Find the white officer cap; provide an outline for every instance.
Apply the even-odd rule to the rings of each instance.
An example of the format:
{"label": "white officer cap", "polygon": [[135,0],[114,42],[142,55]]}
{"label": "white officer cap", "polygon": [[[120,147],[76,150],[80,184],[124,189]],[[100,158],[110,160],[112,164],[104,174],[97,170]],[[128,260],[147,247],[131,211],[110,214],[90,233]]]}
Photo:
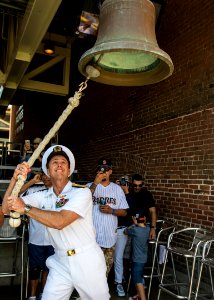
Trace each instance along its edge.
{"label": "white officer cap", "polygon": [[70,172],[69,176],[73,173],[75,166],[75,160],[72,152],[66,147],[62,145],[54,145],[50,147],[45,151],[45,152],[42,159],[42,168],[45,174],[48,175],[47,166],[51,158],[57,155],[60,155],[65,157],[69,163],[70,167]]}

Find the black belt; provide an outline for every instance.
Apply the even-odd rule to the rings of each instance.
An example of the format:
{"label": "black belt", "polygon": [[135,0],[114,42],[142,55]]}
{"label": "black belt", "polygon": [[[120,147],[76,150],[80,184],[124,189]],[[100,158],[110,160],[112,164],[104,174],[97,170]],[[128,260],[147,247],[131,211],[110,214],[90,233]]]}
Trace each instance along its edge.
{"label": "black belt", "polygon": [[127,227],[125,226],[121,226],[117,227],[117,229],[122,229]]}

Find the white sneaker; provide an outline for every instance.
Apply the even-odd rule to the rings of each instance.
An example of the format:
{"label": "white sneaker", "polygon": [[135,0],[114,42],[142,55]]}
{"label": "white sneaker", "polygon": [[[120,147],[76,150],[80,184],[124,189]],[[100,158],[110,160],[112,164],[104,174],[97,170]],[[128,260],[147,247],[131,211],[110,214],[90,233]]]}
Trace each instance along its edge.
{"label": "white sneaker", "polygon": [[118,283],[116,287],[116,290],[118,297],[123,297],[127,294],[125,292],[122,284]]}
{"label": "white sneaker", "polygon": [[27,299],[29,300],[37,300],[36,296],[32,296]]}

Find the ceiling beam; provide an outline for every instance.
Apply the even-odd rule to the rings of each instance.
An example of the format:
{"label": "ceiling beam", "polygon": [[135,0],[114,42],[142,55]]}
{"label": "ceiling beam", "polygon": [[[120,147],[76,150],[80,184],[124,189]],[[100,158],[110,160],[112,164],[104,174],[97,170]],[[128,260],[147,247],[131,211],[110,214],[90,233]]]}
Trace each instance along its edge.
{"label": "ceiling beam", "polygon": [[29,64],[31,61],[45,34],[62,1],[63,0],[29,0],[23,19],[19,32],[14,43],[14,49],[12,49],[8,64],[5,73],[2,75],[1,73],[0,79],[5,82],[0,82],[4,87],[4,89],[0,101],[0,106],[2,101],[9,104],[25,73]]}
{"label": "ceiling beam", "polygon": [[[55,56],[52,56],[50,60],[49,61],[44,63],[38,67],[23,76],[23,78],[19,86],[19,89],[23,89],[27,90],[40,92],[47,93],[64,96],[68,95],[69,91],[69,85],[70,63],[70,56],[71,52],[70,48],[63,48],[55,46]],[[63,65],[61,70],[58,71],[61,72],[62,78],[62,83],[60,84],[48,83],[39,81],[34,79],[37,76],[50,69],[58,63],[63,61]]]}

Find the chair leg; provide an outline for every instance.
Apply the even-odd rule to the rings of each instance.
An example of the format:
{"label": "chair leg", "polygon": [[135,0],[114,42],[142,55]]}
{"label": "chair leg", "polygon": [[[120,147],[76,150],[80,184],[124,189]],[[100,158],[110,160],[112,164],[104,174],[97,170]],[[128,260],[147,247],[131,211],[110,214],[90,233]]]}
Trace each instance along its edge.
{"label": "chair leg", "polygon": [[155,243],[155,248],[153,254],[152,263],[152,267],[150,277],[148,291],[147,296],[148,300],[149,300],[150,296],[151,288],[153,277],[155,265],[155,263],[157,252],[157,243]]}
{"label": "chair leg", "polygon": [[[15,273],[16,272],[16,268],[18,253],[18,247],[19,241],[17,240],[16,239],[14,253],[13,258],[12,273]],[[13,285],[14,280],[14,276],[12,277],[11,278],[11,285]]]}
{"label": "chair leg", "polygon": [[25,246],[24,237],[24,233],[23,235],[21,245],[22,248],[21,253],[21,300],[23,299],[23,293],[24,277],[24,244]]}
{"label": "chair leg", "polygon": [[212,294],[213,299],[214,297],[214,287],[212,273],[211,267],[209,265],[209,271],[211,284]]}
{"label": "chair leg", "polygon": [[188,279],[190,283],[190,277],[191,279],[190,275],[189,266],[189,262],[187,257],[185,257],[187,269]]}
{"label": "chair leg", "polygon": [[194,257],[192,267],[191,278],[189,287],[189,291],[188,298],[186,299],[191,300],[192,291],[193,283],[194,273],[195,271],[196,257]]}
{"label": "chair leg", "polygon": [[25,294],[25,298],[29,297],[28,296],[28,291],[29,277],[29,259],[27,260],[26,275],[26,283]]}
{"label": "chair leg", "polygon": [[197,300],[198,295],[199,291],[201,278],[203,267],[203,263],[201,263],[201,266],[199,272],[198,280],[196,288],[195,297],[194,299]]}
{"label": "chair leg", "polygon": [[158,291],[157,300],[161,299],[160,298],[161,291],[160,287]]}
{"label": "chair leg", "polygon": [[162,289],[161,291],[160,285],[163,284],[163,281],[166,268],[166,264],[168,257],[168,248],[166,251],[164,263],[161,277],[159,286],[157,300],[161,299],[160,298],[160,296]]}
{"label": "chair leg", "polygon": [[176,271],[175,266],[173,254],[170,252],[171,259],[173,272],[173,277],[174,279],[173,280],[176,287],[177,293],[178,294],[180,294],[178,283]]}

